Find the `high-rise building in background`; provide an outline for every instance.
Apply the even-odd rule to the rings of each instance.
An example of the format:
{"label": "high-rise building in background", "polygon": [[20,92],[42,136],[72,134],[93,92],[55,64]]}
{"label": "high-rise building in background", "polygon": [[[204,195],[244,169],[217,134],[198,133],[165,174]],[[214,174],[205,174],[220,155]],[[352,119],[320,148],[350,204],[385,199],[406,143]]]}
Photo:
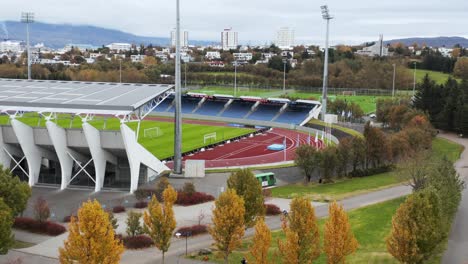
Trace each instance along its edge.
{"label": "high-rise building in background", "polygon": [[221,34],[221,41],[222,49],[225,50],[233,49],[237,49],[238,43],[238,32],[232,31],[232,28],[228,28],[230,29],[224,29],[223,33],[222,31]]}
{"label": "high-rise building in background", "polygon": [[[188,31],[181,31],[180,42],[181,47],[188,47]],[[174,47],[176,46],[176,37],[175,28],[172,32],[171,30],[171,46]]]}
{"label": "high-rise building in background", "polygon": [[276,45],[277,46],[281,48],[288,48],[294,46],[294,30],[291,30],[287,27],[282,27],[284,28],[280,28],[277,32]]}

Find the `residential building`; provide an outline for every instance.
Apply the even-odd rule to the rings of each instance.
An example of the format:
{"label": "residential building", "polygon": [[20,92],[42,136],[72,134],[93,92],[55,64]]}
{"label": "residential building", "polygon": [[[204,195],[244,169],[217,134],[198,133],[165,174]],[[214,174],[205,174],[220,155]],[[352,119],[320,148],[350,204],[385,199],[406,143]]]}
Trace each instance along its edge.
{"label": "residential building", "polygon": [[277,32],[276,40],[275,44],[280,48],[289,48],[293,46],[294,46],[294,34],[295,36],[294,30],[291,30],[287,27],[281,27]]}
{"label": "residential building", "polygon": [[252,60],[253,56],[252,53],[233,53],[234,59],[238,61],[248,61]]}
{"label": "residential building", "polygon": [[[183,31],[182,30],[180,38],[180,43],[181,47],[188,47],[188,31]],[[171,38],[171,46],[174,47],[176,46],[176,30],[174,29],[171,33],[170,40]]]}
{"label": "residential building", "polygon": [[65,45],[64,50],[65,52],[69,51],[73,48],[74,49],[78,49],[79,51],[94,50],[98,48],[88,44],[70,44],[72,43]]}
{"label": "residential building", "polygon": [[205,56],[206,59],[210,60],[214,60],[221,59],[221,57],[220,52],[216,51],[208,51]]}
{"label": "residential building", "polygon": [[224,68],[225,66],[224,62],[220,61],[212,61],[207,64],[211,67],[215,67]]}
{"label": "residential building", "polygon": [[21,47],[21,42],[17,41],[13,41],[8,40],[4,41],[1,41],[0,44],[0,52],[17,52],[17,53],[21,52],[22,48]]}
{"label": "residential building", "polygon": [[106,48],[107,46],[110,50],[118,52],[124,51],[128,51],[131,50],[132,46],[131,44],[127,43],[112,43],[106,46]]}
{"label": "residential building", "polygon": [[143,62],[144,58],[145,60],[146,55],[131,55],[130,58],[133,63]]}
{"label": "residential building", "polygon": [[232,31],[232,28],[228,29],[224,29],[223,33],[222,31],[221,34],[221,41],[222,49],[224,50],[237,49],[238,45],[238,32]]}

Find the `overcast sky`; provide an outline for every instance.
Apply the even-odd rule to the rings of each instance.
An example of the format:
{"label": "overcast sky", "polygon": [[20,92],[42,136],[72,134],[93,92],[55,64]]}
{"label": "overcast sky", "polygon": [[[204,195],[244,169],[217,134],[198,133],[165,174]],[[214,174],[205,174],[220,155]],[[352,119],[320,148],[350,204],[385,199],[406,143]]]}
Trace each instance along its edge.
{"label": "overcast sky", "polygon": [[[275,39],[276,30],[281,27],[289,27],[295,30],[296,43],[304,43],[323,44],[324,38],[325,24],[321,17],[320,5],[327,4],[334,18],[331,23],[331,44],[345,43],[354,44],[377,39],[379,34],[383,34],[385,39],[421,36],[468,36],[468,0],[393,0],[389,1],[375,0],[358,0],[354,1],[342,0],[317,1],[311,0],[181,0],[181,26],[188,30],[190,39],[219,41],[221,30],[231,27],[239,33],[239,42],[247,44],[269,43]],[[175,0],[26,0],[2,0],[0,11],[0,20],[18,20],[22,11],[33,11],[36,15],[36,20],[49,23],[62,23],[92,25],[126,31],[137,35],[167,37],[175,24]]]}

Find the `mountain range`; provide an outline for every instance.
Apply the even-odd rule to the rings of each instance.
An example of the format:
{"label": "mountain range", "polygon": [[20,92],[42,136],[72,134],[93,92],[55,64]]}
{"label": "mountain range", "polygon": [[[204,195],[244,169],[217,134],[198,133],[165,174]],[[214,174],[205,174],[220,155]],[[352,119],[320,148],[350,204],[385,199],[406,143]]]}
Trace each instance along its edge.
{"label": "mountain range", "polygon": [[[32,44],[43,43],[48,47],[55,48],[62,48],[68,44],[87,44],[99,47],[103,45],[122,42],[125,43],[142,44],[146,45],[151,44],[159,46],[168,46],[170,43],[170,39],[166,37],[157,37],[139,36],[121,31],[93,26],[62,24],[52,24],[39,22],[35,22],[31,27],[30,34],[30,40]],[[11,21],[0,22],[0,39],[25,40],[26,34],[25,25],[19,22]],[[214,43],[209,41],[202,41],[188,40],[191,45],[205,45]]]}
{"label": "mountain range", "polygon": [[[32,44],[43,43],[48,47],[55,48],[61,48],[68,44],[87,44],[99,47],[111,43],[122,42],[127,43],[163,46],[169,46],[170,39],[166,37],[158,37],[140,36],[122,31],[94,26],[63,24],[53,24],[37,22],[31,26],[30,35]],[[434,47],[452,47],[457,44],[459,44],[464,47],[468,47],[468,39],[461,37],[416,37],[412,38],[395,39],[385,41],[386,44],[400,42],[406,45],[412,45],[413,43],[424,44]],[[0,39],[25,40],[26,38],[25,25],[19,22],[11,21],[0,22]],[[215,44],[218,42],[210,41],[203,41],[189,40],[190,45],[204,45]]]}

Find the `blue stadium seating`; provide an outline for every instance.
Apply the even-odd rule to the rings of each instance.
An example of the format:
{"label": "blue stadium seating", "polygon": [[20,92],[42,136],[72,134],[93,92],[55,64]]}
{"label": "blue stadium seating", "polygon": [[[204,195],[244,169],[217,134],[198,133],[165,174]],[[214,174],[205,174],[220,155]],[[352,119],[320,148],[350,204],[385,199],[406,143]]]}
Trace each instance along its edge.
{"label": "blue stadium seating", "polygon": [[249,112],[251,108],[254,104],[254,102],[238,101],[234,101],[226,110],[221,116],[225,117],[236,118],[242,118]]}
{"label": "blue stadium seating", "polygon": [[305,120],[309,113],[312,109],[311,107],[300,107],[288,106],[288,108],[274,121],[277,122],[283,123],[294,124],[299,125],[301,122]]}
{"label": "blue stadium seating", "polygon": [[251,114],[248,118],[249,119],[253,120],[270,121],[276,116],[283,105],[281,104],[276,104],[272,105],[268,104],[261,104],[257,107],[256,111]]}
{"label": "blue stadium seating", "polygon": [[208,100],[203,103],[203,105],[194,113],[196,114],[205,115],[214,116],[218,115],[220,111],[224,108],[224,105],[228,102],[226,101],[214,101]]}
{"label": "blue stadium seating", "polygon": [[168,108],[172,103],[174,98],[170,97],[167,98],[158,105],[154,111],[159,112],[166,112]]}
{"label": "blue stadium seating", "polygon": [[197,106],[201,99],[202,98],[197,98],[187,97],[183,96],[185,97],[182,97],[182,113],[192,113],[192,112]]}

